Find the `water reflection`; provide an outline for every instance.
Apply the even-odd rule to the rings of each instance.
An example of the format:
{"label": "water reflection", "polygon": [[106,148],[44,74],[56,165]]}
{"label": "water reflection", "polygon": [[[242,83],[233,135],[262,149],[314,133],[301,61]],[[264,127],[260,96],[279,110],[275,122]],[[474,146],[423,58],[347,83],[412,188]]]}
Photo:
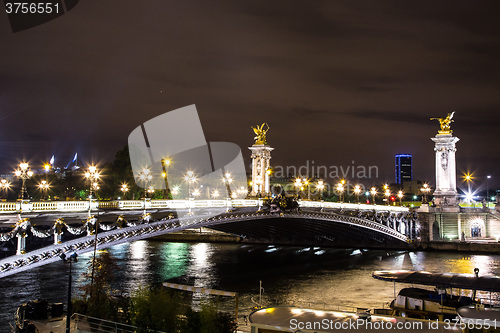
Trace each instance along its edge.
{"label": "water reflection", "polygon": [[181,277],[185,275],[187,269],[189,258],[189,251],[190,245],[185,243],[160,243],[160,253],[161,259],[160,270],[160,274],[162,281]]}
{"label": "water reflection", "polygon": [[189,266],[188,275],[194,277],[193,285],[197,287],[209,288],[213,287],[216,280],[213,267],[215,263],[212,258],[212,255],[214,251],[214,245],[206,243],[199,243],[191,246],[190,257],[190,262]]}
{"label": "water reflection", "polygon": [[[356,251],[356,255],[350,255],[355,249],[349,250],[318,248],[264,246],[260,245],[167,243],[155,241],[138,241],[128,244],[124,244],[110,248],[110,253],[120,267],[114,288],[129,291],[141,285],[150,285],[170,280],[177,283],[238,292],[242,314],[256,304],[259,294],[259,280],[263,281],[264,293],[264,305],[293,304],[315,308],[343,306],[364,307],[379,307],[393,298],[393,283],[372,279],[371,271],[400,269],[411,270],[424,270],[432,272],[472,273],[475,267],[480,269],[480,275],[500,275],[500,255],[467,255],[449,252],[418,252],[400,253],[381,251]],[[0,304],[0,333],[4,327],[8,328],[15,309],[18,305],[31,299],[44,298],[54,302],[65,302],[69,268],[62,260],[54,263],[1,279],[0,290],[3,300]],[[92,259],[92,252],[79,256],[79,261],[73,266],[75,286],[74,293],[84,281],[77,277],[86,270]],[[234,311],[234,300],[228,298],[226,302],[228,311]],[[193,303],[206,299],[206,295],[195,295]],[[479,294],[482,298],[489,299],[489,294]],[[491,298],[498,301],[498,294]],[[277,249],[272,252],[265,252],[270,249]],[[396,286],[398,291],[403,286]]]}
{"label": "water reflection", "polygon": [[473,274],[475,268],[479,268],[479,275],[490,275],[498,270],[498,266],[496,262],[490,256],[486,255],[472,255],[470,256],[465,256],[458,258],[449,259],[444,262],[447,272],[458,273]]}

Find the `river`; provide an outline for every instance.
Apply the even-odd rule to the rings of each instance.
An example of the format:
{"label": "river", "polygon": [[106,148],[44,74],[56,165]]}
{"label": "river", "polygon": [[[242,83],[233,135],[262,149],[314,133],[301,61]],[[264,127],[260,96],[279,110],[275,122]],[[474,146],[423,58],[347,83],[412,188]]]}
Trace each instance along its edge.
{"label": "river", "polygon": [[[492,274],[500,275],[500,255],[472,255],[448,252],[410,252],[403,253],[377,250],[339,249],[208,243],[173,243],[145,240],[108,248],[120,268],[113,288],[129,292],[140,286],[167,281],[196,286],[239,292],[240,315],[247,315],[259,299],[259,281],[263,281],[263,305],[290,304],[313,308],[360,307],[380,307],[393,298],[394,289],[392,283],[376,280],[371,277],[371,271],[400,269],[439,272],[472,273],[475,267],[480,268],[480,275]],[[0,294],[2,298],[0,305],[0,332],[10,332],[9,323],[13,323],[14,311],[18,305],[29,300],[40,298],[55,302],[66,302],[68,265],[61,261],[0,279]],[[93,255],[88,253],[79,256],[79,261],[74,266],[74,293],[78,293],[78,286],[82,284],[81,276]],[[202,301],[204,296],[198,295],[192,300],[195,305]],[[221,306],[228,308],[234,306],[233,300],[229,300]],[[244,319],[239,321],[244,326]]]}

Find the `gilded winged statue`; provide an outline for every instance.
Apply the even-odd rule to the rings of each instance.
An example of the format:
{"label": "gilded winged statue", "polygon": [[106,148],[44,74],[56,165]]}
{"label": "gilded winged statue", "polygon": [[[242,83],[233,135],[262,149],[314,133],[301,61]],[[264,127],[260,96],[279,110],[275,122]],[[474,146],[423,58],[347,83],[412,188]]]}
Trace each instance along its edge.
{"label": "gilded winged statue", "polygon": [[[256,135],[254,138],[256,146],[257,145],[265,145],[267,144],[266,137],[266,133],[267,133],[269,129],[269,125],[266,123],[261,124],[263,125],[258,125],[255,127],[251,126]],[[266,125],[267,129],[263,129]]]}
{"label": "gilded winged statue", "polygon": [[430,120],[438,120],[440,124],[441,129],[439,132],[439,134],[451,134],[452,132],[450,125],[450,124],[455,121],[452,119],[454,115],[455,112],[451,112],[453,113],[448,113],[448,115],[444,118],[430,118]]}

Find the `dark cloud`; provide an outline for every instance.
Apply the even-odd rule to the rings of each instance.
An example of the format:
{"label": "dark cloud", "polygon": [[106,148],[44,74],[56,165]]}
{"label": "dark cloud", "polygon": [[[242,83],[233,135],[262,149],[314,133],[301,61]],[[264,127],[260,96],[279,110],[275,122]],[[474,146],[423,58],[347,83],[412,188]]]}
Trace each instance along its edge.
{"label": "dark cloud", "polygon": [[89,159],[111,159],[116,150],[125,145],[130,131],[145,121],[168,111],[191,104],[197,104],[207,140],[237,142],[245,151],[253,136],[250,126],[267,121],[270,125],[269,140],[274,147],[273,164],[299,164],[312,159],[324,164],[349,163],[353,160],[379,164],[381,173],[392,178],[394,153],[409,152],[414,154],[416,177],[433,180],[433,147],[429,137],[435,134],[438,126],[428,118],[456,111],[455,133],[461,138],[457,153],[460,170],[474,165],[478,172],[497,172],[500,161],[496,135],[500,105],[500,25],[496,17],[499,5],[495,2],[442,1],[438,2],[366,1],[234,1],[194,2],[153,1],[145,5],[129,0],[123,0],[118,3],[82,1],[69,13],[44,25],[15,34],[11,34],[6,15],[0,15],[0,37],[2,41],[0,83],[0,168],[9,170],[11,163],[25,156],[42,161],[57,153],[61,160],[71,159],[75,151]]}

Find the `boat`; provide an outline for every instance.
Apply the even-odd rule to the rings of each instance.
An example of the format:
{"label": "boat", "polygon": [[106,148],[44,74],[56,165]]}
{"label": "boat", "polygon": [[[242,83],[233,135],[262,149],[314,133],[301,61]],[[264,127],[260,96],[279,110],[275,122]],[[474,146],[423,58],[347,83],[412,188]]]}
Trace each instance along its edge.
{"label": "boat", "polygon": [[[376,271],[372,273],[373,277],[380,280],[402,283],[429,286],[434,286],[433,290],[417,287],[413,287],[403,288],[389,305],[390,314],[405,317],[444,321],[453,321],[457,319],[459,309],[473,308],[477,309],[480,304],[482,308],[497,309],[493,305],[490,298],[490,303],[486,305],[480,303],[482,301],[476,298],[477,291],[500,292],[500,277],[494,276],[479,276],[479,269],[476,268],[472,274],[433,273],[422,271]],[[463,295],[463,290],[471,292],[470,296]],[[489,311],[490,314],[495,314],[499,312]],[[387,312],[387,308],[383,311]]]}

